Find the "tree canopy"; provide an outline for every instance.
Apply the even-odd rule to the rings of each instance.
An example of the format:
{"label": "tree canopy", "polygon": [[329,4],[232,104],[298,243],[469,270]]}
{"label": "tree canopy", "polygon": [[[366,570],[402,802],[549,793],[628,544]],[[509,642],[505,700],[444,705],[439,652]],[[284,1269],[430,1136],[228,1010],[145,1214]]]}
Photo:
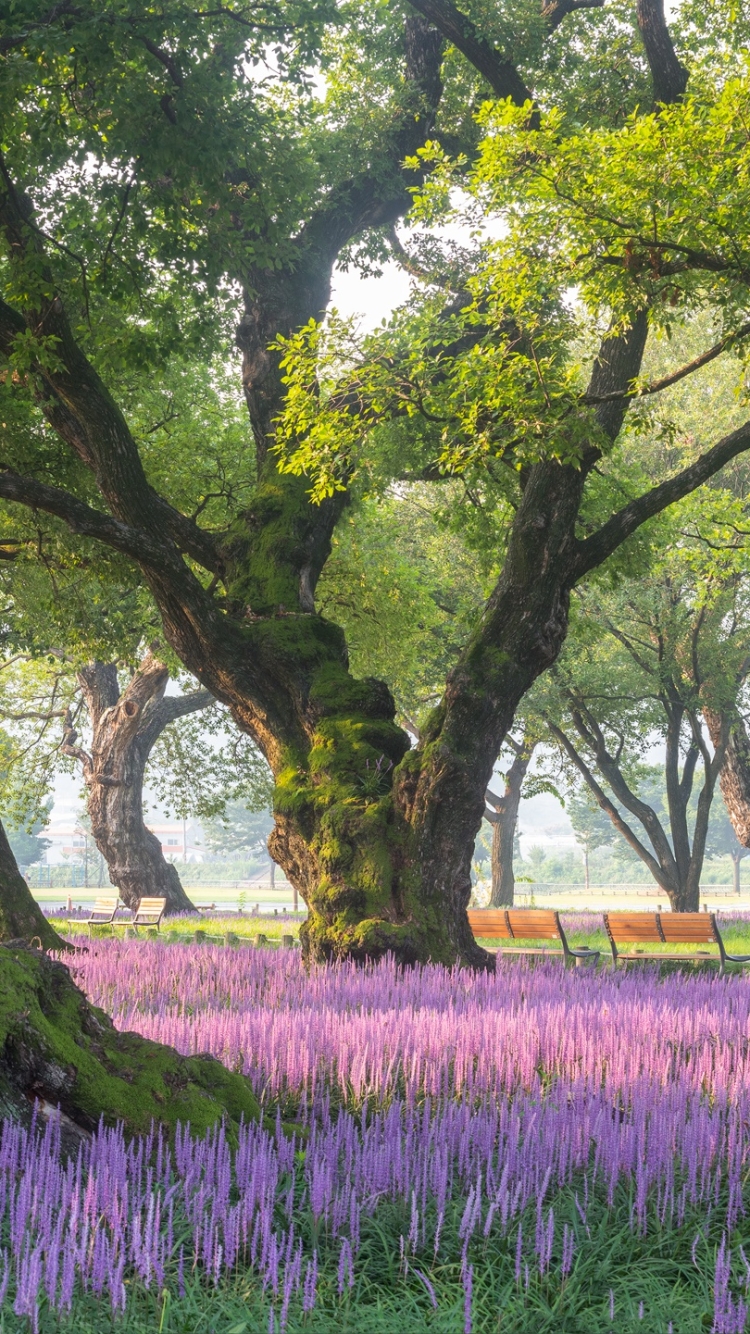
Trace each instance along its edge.
{"label": "tree canopy", "polygon": [[[721,360],[741,368],[748,335],[743,30],[732,14],[687,7],[671,34],[659,0],[622,4],[470,4],[464,13],[447,0],[369,6],[337,0],[188,10],[170,0],[157,11],[138,3],[47,8],[34,0],[2,10],[1,316],[3,536],[9,566],[79,609],[78,571],[94,579],[101,637],[110,637],[110,589],[130,589],[111,627],[125,638],[157,616],[172,652],[260,746],[275,776],[273,854],[308,901],[305,948],[320,957],[342,953],[488,962],[466,923],[471,855],[493,766],[523,695],[559,655],[567,632],[571,591],[611,558],[632,560],[627,544],[647,522],[713,478],[750,447],[750,422],[703,417],[691,439],[675,439],[652,406],[666,392]],[[326,610],[350,596],[325,569],[333,552],[352,561],[345,524],[360,504],[359,535],[380,570],[378,599],[388,594],[381,533],[418,486],[471,556],[454,572],[453,623],[420,676],[401,660],[396,694],[423,700],[416,745],[396,723],[396,703],[386,683],[350,673],[345,635]],[[391,254],[414,276],[413,297],[385,328],[366,338],[327,309],[335,263],[373,268]],[[423,588],[414,597],[439,623],[439,602]],[[464,240],[446,240],[443,228],[460,220]],[[688,329],[700,344],[679,355]],[[430,539],[412,525],[421,554]]]}

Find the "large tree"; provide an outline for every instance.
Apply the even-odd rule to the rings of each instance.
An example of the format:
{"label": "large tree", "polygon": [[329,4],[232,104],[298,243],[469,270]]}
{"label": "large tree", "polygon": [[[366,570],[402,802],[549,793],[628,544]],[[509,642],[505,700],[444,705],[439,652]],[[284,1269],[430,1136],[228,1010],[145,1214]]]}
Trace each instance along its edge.
{"label": "large tree", "polygon": [[[57,6],[33,0],[3,12],[1,98],[5,124],[0,201],[5,299],[0,306],[0,351],[7,361],[0,497],[66,524],[94,560],[97,543],[125,557],[142,573],[175,654],[260,745],[276,777],[272,854],[308,902],[305,947],[318,958],[342,953],[489,962],[467,928],[471,854],[492,769],[521,697],[561,651],[572,588],[652,517],[750,446],[750,422],[679,462],[666,482],[616,478],[616,449],[630,400],[660,387],[638,381],[650,327],[689,317],[694,305],[709,305],[720,327],[698,366],[745,335],[745,143],[734,108],[742,89],[708,61],[693,100],[677,106],[688,81],[657,0],[640,0],[626,17],[565,0],[521,13],[480,7],[465,15],[448,0],[415,0],[405,9],[328,4],[219,7],[192,11],[173,3]],[[387,684],[350,675],[344,634],[316,610],[316,588],[358,471],[357,448],[385,435],[381,466],[405,481],[461,474],[469,491],[496,494],[498,577],[415,747],[397,725]],[[438,162],[437,187],[422,216],[458,181],[503,221],[504,241],[428,266],[404,259],[428,278],[419,311],[365,352],[364,366],[330,387],[341,348],[324,357],[316,326],[328,304],[334,264],[403,248],[392,226],[407,213],[426,169]],[[254,445],[237,485],[194,489],[184,455],[174,477],[168,454],[132,426],[157,374],[176,357],[216,353],[240,291],[242,307],[236,334]],[[472,109],[491,95],[476,173],[466,175],[478,144]],[[326,93],[305,74],[319,61]],[[206,449],[198,432],[194,450],[198,472]],[[686,35],[699,54],[706,34]]]}

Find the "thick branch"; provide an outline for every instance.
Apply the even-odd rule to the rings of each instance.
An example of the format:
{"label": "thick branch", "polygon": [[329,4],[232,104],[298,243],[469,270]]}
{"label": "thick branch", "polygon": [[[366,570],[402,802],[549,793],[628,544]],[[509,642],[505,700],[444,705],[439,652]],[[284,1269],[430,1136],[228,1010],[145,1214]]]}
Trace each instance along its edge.
{"label": "thick branch", "polygon": [[60,517],[73,532],[102,542],[141,564],[162,571],[169,562],[166,549],[149,535],[89,506],[66,491],[18,474],[9,469],[1,469],[0,474],[0,498]]}
{"label": "thick branch", "polygon": [[750,448],[750,420],[721,441],[674,477],[656,486],[621,509],[595,533],[578,544],[578,552],[574,565],[575,572],[573,582],[577,582],[588,572],[602,563],[630,536],[644,523],[699,487],[713,476],[727,463]]}
{"label": "thick branch", "polygon": [[478,31],[471,19],[460,11],[450,0],[410,0],[411,5],[435,26],[441,34],[457,48],[486,80],[498,98],[509,98],[517,107],[533,101],[532,95],[514,65],[492,46]]}
{"label": "thick branch", "polygon": [[655,105],[674,103],[684,94],[688,78],[688,71],[678,60],[665,19],[663,0],[637,0],[637,19],[652,77],[654,100]]}
{"label": "thick branch", "polygon": [[580,10],[598,8],[602,8],[605,0],[557,0],[557,4],[554,0],[550,4],[542,3],[542,12],[550,32],[555,30],[567,15]]}
{"label": "thick branch", "polygon": [[140,742],[144,755],[148,755],[154,744],[165,728],[178,719],[203,710],[216,703],[215,697],[208,690],[200,690],[179,696],[164,696],[149,709],[144,717],[144,723],[140,733]]}

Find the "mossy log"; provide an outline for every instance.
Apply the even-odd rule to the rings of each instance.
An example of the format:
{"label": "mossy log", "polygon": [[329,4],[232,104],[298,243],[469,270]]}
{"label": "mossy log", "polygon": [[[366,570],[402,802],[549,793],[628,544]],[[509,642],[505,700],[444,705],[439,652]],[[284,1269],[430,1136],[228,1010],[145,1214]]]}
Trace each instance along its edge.
{"label": "mossy log", "polygon": [[208,1055],[184,1057],[171,1048],[153,1042],[131,1032],[119,1033],[106,1013],[89,1003],[64,964],[29,946],[0,944],[0,1114],[29,1123],[35,1102],[46,1115],[59,1106],[68,1138],[94,1130],[101,1118],[110,1126],[121,1121],[129,1133],[145,1133],[154,1121],[172,1132],[178,1122],[188,1123],[198,1135],[225,1117],[231,1132],[241,1121],[260,1118],[260,1106],[247,1080]]}

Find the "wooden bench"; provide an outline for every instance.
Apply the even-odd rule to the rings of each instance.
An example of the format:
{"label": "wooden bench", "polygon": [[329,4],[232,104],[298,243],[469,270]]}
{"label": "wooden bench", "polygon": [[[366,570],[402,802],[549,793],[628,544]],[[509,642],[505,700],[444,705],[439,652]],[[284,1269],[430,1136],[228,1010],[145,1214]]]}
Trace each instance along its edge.
{"label": "wooden bench", "polygon": [[90,938],[92,933],[92,927],[96,925],[113,925],[120,903],[119,896],[113,897],[100,897],[95,900],[94,907],[88,918],[83,919],[83,923],[88,927]]}
{"label": "wooden bench", "polygon": [[137,931],[139,927],[154,927],[159,930],[160,923],[166,907],[166,898],[149,898],[145,897],[140,899],[137,909],[130,924]]}
{"label": "wooden bench", "polygon": [[[722,974],[727,963],[750,964],[750,955],[733,956],[727,953],[714,913],[651,913],[641,912],[629,913],[604,913],[604,921],[612,952],[614,968],[619,961],[689,961],[695,964],[702,962],[718,962]],[[660,944],[714,944],[718,946],[718,955],[703,950],[685,954],[642,950],[623,952],[621,945]]]}
{"label": "wooden bench", "polygon": [[597,962],[600,951],[586,947],[579,949],[570,946],[557,911],[536,909],[510,909],[473,909],[468,911],[469,924],[475,938],[511,940],[558,940],[562,946],[562,951],[548,947],[517,946],[512,948],[501,948],[495,952],[501,954],[542,956],[561,955],[566,963],[572,960],[578,961]]}

